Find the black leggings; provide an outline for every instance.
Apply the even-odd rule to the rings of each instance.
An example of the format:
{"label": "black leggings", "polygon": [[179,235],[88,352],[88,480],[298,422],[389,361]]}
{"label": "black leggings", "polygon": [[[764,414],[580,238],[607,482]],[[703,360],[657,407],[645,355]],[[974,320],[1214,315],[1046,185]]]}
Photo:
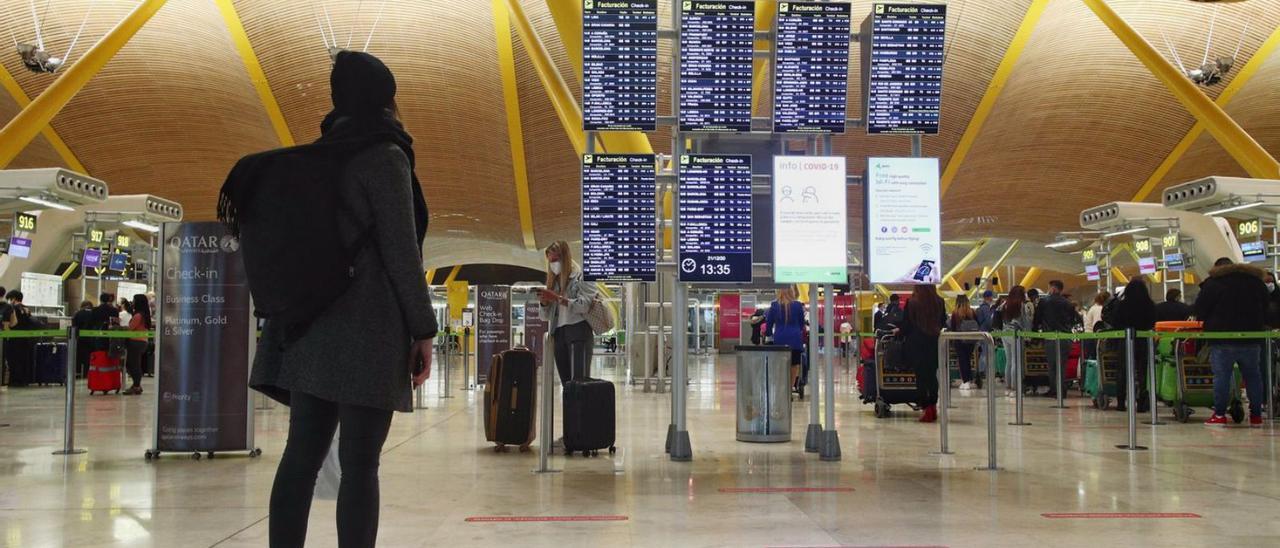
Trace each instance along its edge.
{"label": "black leggings", "polygon": [[593,332],[586,320],[578,323],[559,327],[554,331],[554,350],[556,365],[562,384],[566,383],[573,378],[584,378],[590,375],[590,364],[593,352]]}
{"label": "black leggings", "polygon": [[938,363],[927,361],[915,364],[917,390],[918,392],[918,404],[922,407],[934,406],[938,403],[939,393]]}
{"label": "black leggings", "polygon": [[301,392],[292,392],[288,442],[274,481],[270,502],[269,536],[271,548],[304,547],[308,521],[317,475],[328,452],[336,429],[340,423],[339,456],[342,472],[337,504],[337,529],[340,548],[363,548],[376,546],[380,502],[378,472],[380,454],[389,432],[393,411],[333,403]]}
{"label": "black leggings", "polygon": [[139,387],[143,373],[143,362],[146,354],[147,346],[147,341],[139,341],[129,340],[127,343],[126,370],[131,380],[131,387]]}

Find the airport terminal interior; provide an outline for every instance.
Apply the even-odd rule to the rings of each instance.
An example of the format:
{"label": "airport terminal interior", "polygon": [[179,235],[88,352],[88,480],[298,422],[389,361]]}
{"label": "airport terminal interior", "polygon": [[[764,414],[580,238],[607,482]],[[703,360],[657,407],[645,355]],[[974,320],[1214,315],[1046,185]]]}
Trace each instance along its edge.
{"label": "airport terminal interior", "polygon": [[[0,0],[0,287],[0,542],[6,548],[80,547],[435,546],[921,547],[1280,546],[1280,378],[1280,64],[1280,0]],[[376,417],[390,417],[381,447]],[[409,243],[410,215],[423,239]]]}

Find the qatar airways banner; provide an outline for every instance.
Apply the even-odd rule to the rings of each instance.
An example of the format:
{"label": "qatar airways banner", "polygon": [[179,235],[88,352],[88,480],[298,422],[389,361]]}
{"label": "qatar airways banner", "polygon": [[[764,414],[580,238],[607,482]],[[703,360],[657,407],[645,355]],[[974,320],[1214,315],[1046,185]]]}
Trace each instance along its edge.
{"label": "qatar airways banner", "polygon": [[511,333],[511,287],[505,286],[482,285],[477,287],[476,309],[477,315],[476,332],[476,361],[477,382],[481,383],[486,382],[493,356],[512,348]]}
{"label": "qatar airways banner", "polygon": [[162,227],[157,329],[158,380],[154,449],[161,451],[237,451],[253,449],[253,411],[248,392],[248,380],[257,325],[252,316],[249,288],[238,241],[217,222],[167,223]]}

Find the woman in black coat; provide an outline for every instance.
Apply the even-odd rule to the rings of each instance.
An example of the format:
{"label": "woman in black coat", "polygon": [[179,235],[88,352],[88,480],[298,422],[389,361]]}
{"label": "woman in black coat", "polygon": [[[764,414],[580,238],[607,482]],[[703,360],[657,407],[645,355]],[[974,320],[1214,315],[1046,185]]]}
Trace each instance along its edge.
{"label": "woman in black coat", "polygon": [[[1117,303],[1112,326],[1117,329],[1133,329],[1137,331],[1149,331],[1154,329],[1157,320],[1155,303],[1151,297],[1147,284],[1142,278],[1134,278],[1125,288]],[[1138,412],[1148,411],[1150,403],[1146,380],[1147,374],[1148,338],[1135,338],[1133,361],[1135,368],[1135,377],[1138,388]],[[1120,384],[1118,410],[1126,410],[1128,389],[1125,382],[1126,373],[1122,366],[1119,374]],[[1124,344],[1124,340],[1110,340],[1107,344]]]}
{"label": "woman in black coat", "polygon": [[920,407],[925,410],[919,422],[935,422],[937,418],[937,405],[939,394],[938,370],[939,366],[938,353],[939,337],[946,321],[945,304],[933,285],[917,285],[913,290],[912,297],[903,311],[904,319],[897,330],[904,341],[904,359],[915,369],[917,387]]}
{"label": "woman in black coat", "polygon": [[[437,324],[422,270],[421,248],[428,217],[420,187],[413,174],[414,158],[411,138],[398,121],[394,99],[396,86],[392,73],[379,59],[365,53],[344,51],[337,54],[330,78],[334,110],[325,118],[320,139],[315,144],[287,149],[280,161],[303,170],[337,157],[344,166],[318,183],[339,186],[345,214],[334,220],[343,240],[335,246],[355,252],[349,286],[332,295],[314,295],[332,303],[303,327],[281,318],[267,318],[251,377],[251,386],[290,406],[288,441],[274,480],[270,502],[269,543],[273,548],[303,546],[317,474],[340,424],[338,452],[342,472],[337,504],[338,545],[345,548],[373,547],[376,543],[380,501],[378,463],[395,411],[412,411],[411,390],[429,377]],[[253,214],[235,200],[267,174],[247,168],[240,177],[235,170],[223,191],[228,207],[219,217],[232,226],[241,212]],[[248,253],[254,245],[246,237],[242,248]],[[275,165],[260,159],[261,170]]]}

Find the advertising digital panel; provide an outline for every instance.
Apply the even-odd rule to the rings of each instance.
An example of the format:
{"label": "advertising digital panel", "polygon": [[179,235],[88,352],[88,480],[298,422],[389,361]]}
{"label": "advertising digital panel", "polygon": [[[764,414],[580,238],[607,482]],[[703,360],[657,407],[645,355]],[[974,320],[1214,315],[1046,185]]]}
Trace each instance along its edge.
{"label": "advertising digital panel", "polygon": [[582,196],[583,250],[582,264],[585,281],[655,281],[657,256],[656,185],[656,158],[652,155],[588,155],[582,158]]}
{"label": "advertising digital panel", "polygon": [[1092,281],[1096,281],[1100,280],[1100,271],[1098,265],[1094,264],[1095,265],[1085,265],[1085,271],[1087,280]]}
{"label": "advertising digital panel", "polygon": [[778,156],[774,158],[773,190],[774,280],[778,283],[848,283],[846,158],[842,157]]}
{"label": "advertising digital panel", "polygon": [[709,1],[687,0],[682,3],[680,45],[680,84],[679,123],[681,132],[747,132],[751,131],[754,45],[754,2],[747,0]]}
{"label": "advertising digital panel", "polygon": [[652,131],[656,128],[657,84],[657,0],[583,0],[582,33],[583,61],[583,118],[585,130]]}
{"label": "advertising digital panel", "polygon": [[700,282],[743,283],[752,282],[752,167],[750,155],[685,155],[680,158],[679,231],[679,279],[683,282]]}
{"label": "advertising digital panel", "polygon": [[778,2],[774,59],[774,90],[773,120],[775,133],[844,133],[846,124],[851,30],[850,3]]}
{"label": "advertising digital panel", "polygon": [[866,259],[871,283],[914,284],[939,284],[942,277],[941,225],[940,216],[939,165],[937,158],[869,158],[867,175],[864,180],[866,196]]}
{"label": "advertising digital panel", "polygon": [[946,5],[938,5],[877,3],[863,28],[870,33],[870,41],[864,41],[863,56],[864,73],[863,77],[867,134],[938,134],[945,53]]}

